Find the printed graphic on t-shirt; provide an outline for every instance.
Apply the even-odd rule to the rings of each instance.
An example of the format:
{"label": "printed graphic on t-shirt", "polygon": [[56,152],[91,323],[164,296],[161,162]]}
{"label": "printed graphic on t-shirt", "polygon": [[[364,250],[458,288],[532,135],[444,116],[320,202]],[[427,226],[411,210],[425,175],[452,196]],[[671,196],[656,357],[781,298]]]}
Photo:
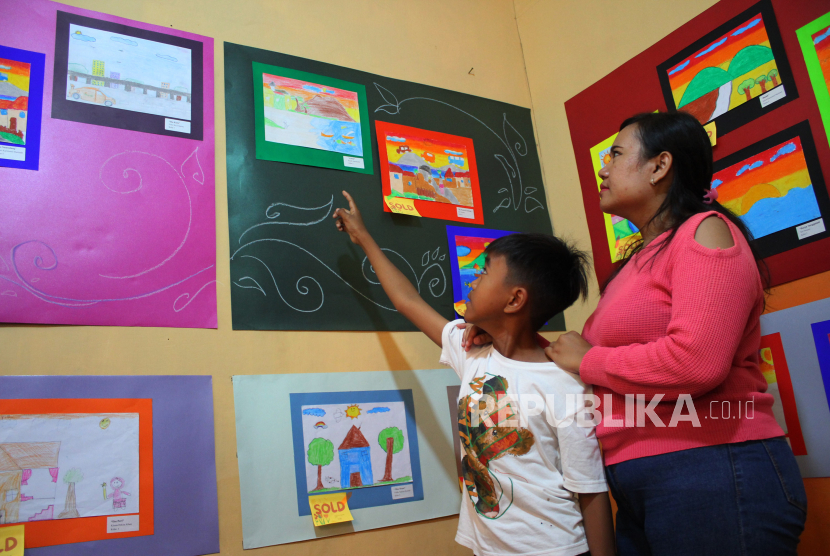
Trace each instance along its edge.
{"label": "printed graphic on t-shirt", "polygon": [[534,435],[527,429],[518,427],[518,418],[507,397],[508,383],[505,378],[487,373],[482,377],[475,378],[470,384],[473,392],[459,400],[458,412],[459,420],[459,432],[465,452],[462,462],[462,468],[465,486],[478,515],[491,519],[496,519],[504,515],[513,503],[513,480],[508,477],[499,478],[490,468],[490,463],[508,454],[515,456],[521,456],[529,452],[534,443]]}

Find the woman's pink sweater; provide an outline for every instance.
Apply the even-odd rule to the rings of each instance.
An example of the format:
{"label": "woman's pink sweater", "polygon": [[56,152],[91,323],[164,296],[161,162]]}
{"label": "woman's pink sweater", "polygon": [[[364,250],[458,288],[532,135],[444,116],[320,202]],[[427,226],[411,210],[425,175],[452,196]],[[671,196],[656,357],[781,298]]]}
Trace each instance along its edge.
{"label": "woman's pink sweater", "polygon": [[[580,375],[584,382],[594,385],[594,394],[600,397],[603,418],[596,430],[602,444],[606,466],[632,459],[704,446],[770,438],[784,435],[772,413],[773,396],[765,393],[768,385],[759,368],[760,316],[763,306],[763,287],[751,250],[739,230],[723,216],[731,231],[735,245],[726,249],[706,249],[693,238],[701,221],[716,212],[697,214],[681,225],[671,243],[651,260],[651,256],[669,233],[663,234],[634,256],[608,286],[583,331],[583,337],[593,345],[581,362]],[[635,402],[626,425],[626,395]],[[659,394],[664,395],[658,403],[653,400]],[[644,401],[637,410],[637,397]],[[699,427],[690,417],[696,415]]]}

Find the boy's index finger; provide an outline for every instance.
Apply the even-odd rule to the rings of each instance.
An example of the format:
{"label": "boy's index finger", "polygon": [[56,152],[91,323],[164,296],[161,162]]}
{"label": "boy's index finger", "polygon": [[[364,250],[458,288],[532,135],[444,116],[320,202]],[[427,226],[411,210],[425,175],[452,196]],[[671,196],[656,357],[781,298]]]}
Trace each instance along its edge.
{"label": "boy's index finger", "polygon": [[344,196],[347,200],[349,204],[350,211],[354,212],[356,210],[356,206],[354,201],[350,194],[344,190],[343,193]]}

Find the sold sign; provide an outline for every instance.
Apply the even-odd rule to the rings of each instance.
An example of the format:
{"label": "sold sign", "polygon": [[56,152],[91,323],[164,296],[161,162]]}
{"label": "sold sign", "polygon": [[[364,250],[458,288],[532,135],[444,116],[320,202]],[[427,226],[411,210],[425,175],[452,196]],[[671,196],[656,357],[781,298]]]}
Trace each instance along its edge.
{"label": "sold sign", "polygon": [[329,494],[313,496],[309,496],[309,502],[315,526],[344,522],[354,520],[348,507],[348,494],[344,493],[336,493],[334,494]]}
{"label": "sold sign", "polygon": [[24,556],[24,525],[17,525],[0,528],[0,552],[4,556]]}
{"label": "sold sign", "polygon": [[405,214],[415,216],[421,216],[415,207],[414,200],[409,198],[392,196],[391,195],[383,197],[388,208],[394,213]]}

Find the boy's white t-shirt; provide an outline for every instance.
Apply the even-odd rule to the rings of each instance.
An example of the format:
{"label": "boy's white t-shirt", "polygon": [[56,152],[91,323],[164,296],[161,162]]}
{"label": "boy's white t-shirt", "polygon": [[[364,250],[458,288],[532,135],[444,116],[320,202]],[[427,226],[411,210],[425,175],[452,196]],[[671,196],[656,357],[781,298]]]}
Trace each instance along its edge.
{"label": "boy's white t-shirt", "polygon": [[[564,419],[585,412],[584,395],[592,392],[576,375],[562,370],[553,363],[532,363],[515,361],[502,356],[490,345],[475,347],[466,353],[461,345],[463,330],[455,327],[462,319],[447,324],[442,333],[442,352],[440,362],[453,368],[461,379],[459,399],[459,429],[465,485],[461,506],[456,542],[472,549],[477,556],[523,555],[528,556],[571,556],[589,551],[576,493],[607,492],[603,465],[593,426],[581,426],[575,418]],[[465,408],[471,404],[484,408],[485,394],[493,398],[492,417],[485,420],[486,409],[477,411],[479,426],[473,426],[473,415]],[[496,402],[502,391],[513,398],[509,406]],[[546,405],[542,412],[534,411],[543,401]],[[558,426],[548,424],[548,412]]]}

